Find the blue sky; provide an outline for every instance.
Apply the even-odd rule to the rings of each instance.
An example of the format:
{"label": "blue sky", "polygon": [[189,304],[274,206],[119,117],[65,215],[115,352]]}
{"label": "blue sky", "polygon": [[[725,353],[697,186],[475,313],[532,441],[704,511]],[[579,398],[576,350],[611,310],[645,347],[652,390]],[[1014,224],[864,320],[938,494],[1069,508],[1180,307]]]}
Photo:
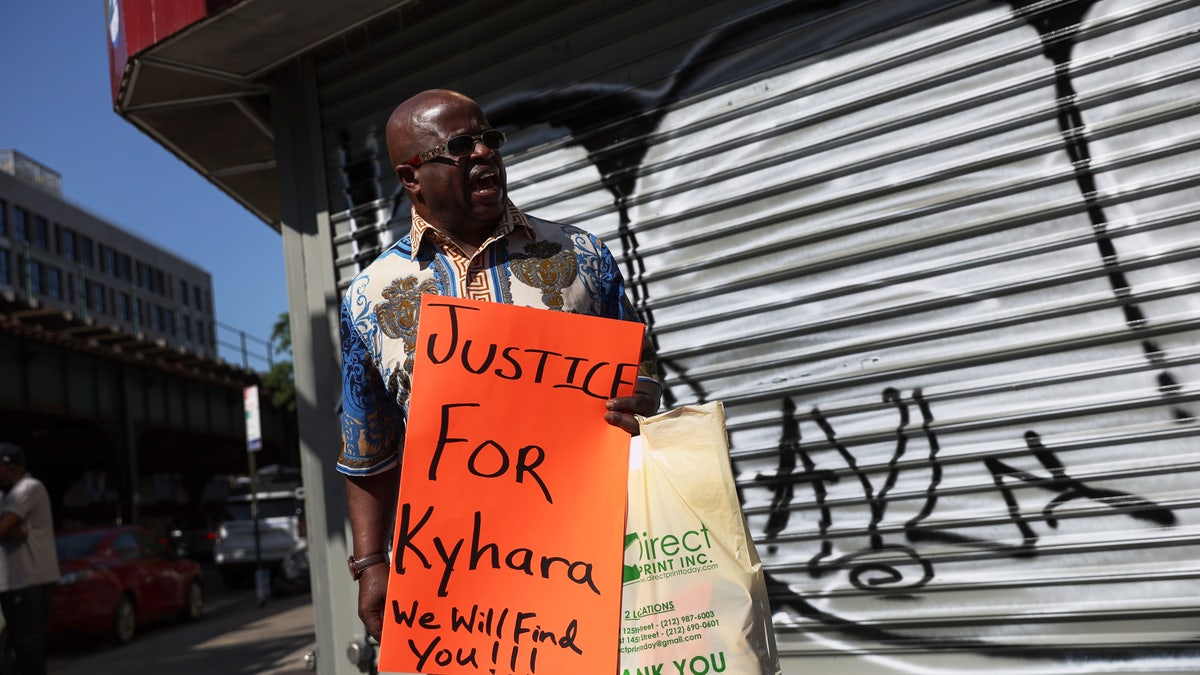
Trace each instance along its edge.
{"label": "blue sky", "polygon": [[[113,111],[109,80],[104,0],[0,0],[0,143],[0,148],[13,148],[61,174],[65,199],[100,217],[196,264],[212,274],[216,320],[265,341],[277,316],[288,309],[281,236]],[[234,332],[219,328],[218,337],[224,341],[237,341]],[[240,354],[222,348],[222,357],[240,364]],[[264,368],[265,363],[250,361],[251,367]]]}

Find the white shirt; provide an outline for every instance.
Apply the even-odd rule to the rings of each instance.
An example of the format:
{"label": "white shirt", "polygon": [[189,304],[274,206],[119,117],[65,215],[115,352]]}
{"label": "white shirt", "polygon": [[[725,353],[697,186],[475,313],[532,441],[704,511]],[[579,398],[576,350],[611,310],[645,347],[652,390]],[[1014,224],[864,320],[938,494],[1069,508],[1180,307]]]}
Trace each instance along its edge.
{"label": "white shirt", "polygon": [[43,484],[26,473],[4,496],[1,512],[17,514],[27,534],[25,541],[18,544],[6,543],[0,544],[0,592],[16,590],[35,585],[58,582],[60,576],[49,495]]}

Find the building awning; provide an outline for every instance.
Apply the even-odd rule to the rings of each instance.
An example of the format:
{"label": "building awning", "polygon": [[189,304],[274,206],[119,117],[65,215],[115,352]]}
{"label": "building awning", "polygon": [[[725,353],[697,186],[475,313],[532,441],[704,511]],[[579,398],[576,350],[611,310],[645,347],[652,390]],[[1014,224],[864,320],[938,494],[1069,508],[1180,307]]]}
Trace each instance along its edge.
{"label": "building awning", "polygon": [[181,159],[277,231],[280,227],[280,200],[270,106],[272,72],[328,43],[368,34],[378,23],[394,24],[400,20],[399,10],[413,0],[342,0],[336,3],[308,0],[108,0],[108,38],[115,111]]}

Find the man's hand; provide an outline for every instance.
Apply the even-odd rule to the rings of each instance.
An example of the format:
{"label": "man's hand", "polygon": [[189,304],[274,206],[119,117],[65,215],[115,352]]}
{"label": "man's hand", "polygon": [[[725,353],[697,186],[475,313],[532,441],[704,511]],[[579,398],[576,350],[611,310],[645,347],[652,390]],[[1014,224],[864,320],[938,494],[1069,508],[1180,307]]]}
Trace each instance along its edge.
{"label": "man's hand", "polygon": [[638,422],[635,415],[646,417],[652,416],[657,412],[660,405],[661,391],[657,386],[646,386],[640,385],[638,390],[633,397],[617,397],[607,401],[606,406],[605,420],[611,425],[619,427],[631,435],[636,435],[640,433]]}
{"label": "man's hand", "polygon": [[390,568],[390,564],[380,564],[371,566],[363,571],[358,582],[358,615],[369,635],[379,641],[381,636],[386,599],[386,592]]}
{"label": "man's hand", "polygon": [[0,542],[11,545],[20,544],[25,540],[26,536],[25,528],[19,516],[15,512],[7,511],[0,518]]}
{"label": "man's hand", "polygon": [[6,533],[0,539],[3,543],[12,544],[21,544],[27,539],[27,533],[25,527],[19,523],[8,529]]}

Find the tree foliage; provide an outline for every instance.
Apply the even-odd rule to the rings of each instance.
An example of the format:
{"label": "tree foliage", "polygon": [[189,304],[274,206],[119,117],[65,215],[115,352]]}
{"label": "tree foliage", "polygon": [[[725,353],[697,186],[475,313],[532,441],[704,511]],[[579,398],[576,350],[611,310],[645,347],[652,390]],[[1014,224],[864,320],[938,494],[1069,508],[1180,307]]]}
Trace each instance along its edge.
{"label": "tree foliage", "polygon": [[296,408],[292,355],[292,344],[290,324],[290,318],[287,312],[282,312],[273,326],[270,340],[273,354],[273,363],[268,372],[263,375],[262,382],[271,393],[271,403],[277,409],[294,412]]}

